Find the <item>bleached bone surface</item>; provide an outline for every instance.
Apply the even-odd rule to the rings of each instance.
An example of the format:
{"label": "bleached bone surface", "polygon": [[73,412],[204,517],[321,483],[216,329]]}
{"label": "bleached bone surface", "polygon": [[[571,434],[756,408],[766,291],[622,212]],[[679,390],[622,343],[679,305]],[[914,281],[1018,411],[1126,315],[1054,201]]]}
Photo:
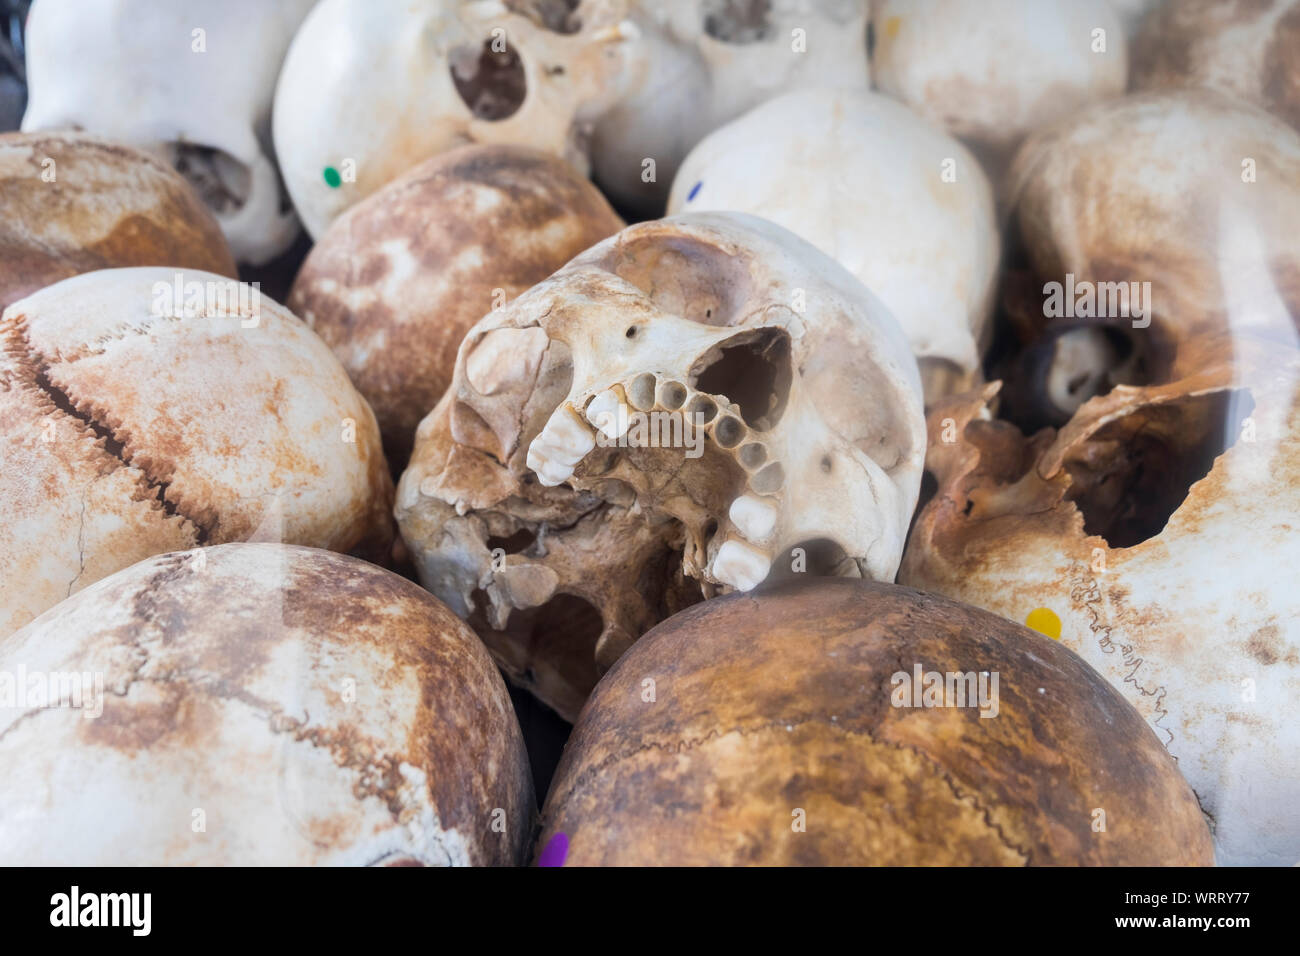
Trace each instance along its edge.
{"label": "bleached bone surface", "polygon": [[864,91],[811,90],[784,95],[760,106],[705,138],[687,157],[673,185],[668,213],[731,209],[764,217],[800,235],[843,265],[884,302],[898,319],[917,358],[949,362],[967,376],[976,373],[991,311],[1000,246],[991,187],[978,162],[963,145],[887,96]]}
{"label": "bleached bone surface", "polygon": [[[770,576],[821,572],[892,580],[920,484],[923,423],[917,365],[889,311],[842,267],[793,234],[763,219],[736,213],[701,213],[636,225],[599,244],[471,330],[461,350],[452,387],[418,430],[413,458],[399,485],[397,515],[424,584],[472,622],[509,674],[564,715],[573,717],[597,675],[643,632],[674,610],[720,591],[753,588]],[[480,347],[521,372],[494,377],[490,395],[477,390],[470,372]],[[504,337],[535,329],[545,334],[547,346],[539,367],[531,347],[512,357],[501,348]]]}
{"label": "bleached bone surface", "polygon": [[373,414],[328,348],[301,321],[270,299],[241,301],[225,277],[189,270],[178,274],[198,289],[226,289],[225,300],[196,301],[192,314],[171,294],[178,270],[153,267],[98,271],[64,280],[11,305],[0,319],[0,427],[11,443],[0,464],[0,638],[96,580],[153,554],[264,536],[297,544],[357,552],[384,561],[391,538],[391,485]]}
{"label": "bleached bone surface", "polygon": [[519,865],[530,838],[533,804],[525,747],[504,684],[481,644],[461,621],[414,583],[367,563],[325,551],[270,543],[244,543],[156,556],[124,569],[57,606],[0,645],[0,680],[27,677],[0,705],[0,757],[9,771],[0,778],[0,858],[38,865],[118,866],[243,865]]}
{"label": "bleached bone surface", "polygon": [[604,190],[621,204],[647,215],[660,215],[680,162],[704,136],[765,100],[796,89],[838,87],[864,89],[870,85],[866,40],[867,0],[637,0],[633,17],[641,35],[633,48],[623,97],[596,125],[593,138],[593,173]]}
{"label": "bleached bone surface", "polygon": [[1034,129],[1050,124],[1088,103],[1123,93],[1128,77],[1127,43],[1123,26],[1107,0],[876,0],[872,17],[876,45],[871,58],[875,87],[898,98],[955,135],[996,154],[1005,152]]}
{"label": "bleached bone surface", "polygon": [[622,20],[627,0],[585,0],[561,23],[540,13],[560,8],[542,3],[451,0],[322,0],[293,40],[276,93],[274,138],[288,190],[308,232],[315,238],[343,211],[425,159],[452,148],[472,143],[523,144],[563,157],[585,174],[588,165],[586,141],[595,120],[618,97],[629,43],[637,32]]}
{"label": "bleached bone surface", "polygon": [[156,152],[190,179],[221,224],[237,260],[257,265],[268,261],[290,246],[299,232],[296,216],[281,211],[283,196],[270,146],[270,123],[273,89],[293,33],[317,0],[45,0],[33,6],[26,33],[29,101],[22,128],[27,131],[77,127]]}

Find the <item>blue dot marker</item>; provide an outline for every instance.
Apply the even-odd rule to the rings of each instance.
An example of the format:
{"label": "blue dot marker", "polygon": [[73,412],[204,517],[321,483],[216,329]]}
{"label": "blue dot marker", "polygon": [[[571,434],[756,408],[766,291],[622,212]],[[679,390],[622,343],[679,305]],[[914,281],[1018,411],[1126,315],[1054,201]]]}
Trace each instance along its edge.
{"label": "blue dot marker", "polygon": [[688,193],[687,202],[694,200],[702,186],[702,181],[697,181]]}

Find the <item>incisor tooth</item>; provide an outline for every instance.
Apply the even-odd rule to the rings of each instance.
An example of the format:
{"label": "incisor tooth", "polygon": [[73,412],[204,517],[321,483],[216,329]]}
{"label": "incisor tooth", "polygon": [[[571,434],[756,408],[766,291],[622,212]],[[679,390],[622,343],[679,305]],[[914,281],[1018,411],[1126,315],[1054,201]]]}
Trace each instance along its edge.
{"label": "incisor tooth", "polygon": [[595,447],[595,437],[591,430],[569,406],[562,406],[551,417],[533,444],[542,443],[541,453],[553,461],[571,466],[575,465]]}
{"label": "incisor tooth", "polygon": [[732,539],[725,542],[719,550],[713,564],[713,576],[719,581],[742,591],[749,591],[764,580],[770,569],[770,559],[760,551],[739,540]]}
{"label": "incisor tooth", "polygon": [[587,420],[599,429],[608,439],[616,441],[626,433],[630,424],[628,410],[618,393],[610,389],[597,394],[589,404],[586,411]]}
{"label": "incisor tooth", "polygon": [[761,542],[766,540],[775,528],[779,510],[772,500],[752,495],[742,495],[733,501],[729,510],[729,517],[738,530],[749,540]]}
{"label": "incisor tooth", "polygon": [[530,445],[526,460],[526,464],[537,476],[540,483],[545,486],[552,487],[559,485],[570,478],[573,472],[573,466],[557,462],[548,457],[543,448],[539,447],[542,443],[541,436]]}

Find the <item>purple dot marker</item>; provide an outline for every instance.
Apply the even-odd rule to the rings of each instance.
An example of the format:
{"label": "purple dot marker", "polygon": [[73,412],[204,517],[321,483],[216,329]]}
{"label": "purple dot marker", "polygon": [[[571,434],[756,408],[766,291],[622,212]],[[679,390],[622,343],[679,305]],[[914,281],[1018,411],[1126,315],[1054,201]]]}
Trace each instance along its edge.
{"label": "purple dot marker", "polygon": [[568,836],[560,831],[552,836],[540,855],[538,862],[538,867],[559,867],[563,865],[568,852]]}
{"label": "purple dot marker", "polygon": [[687,202],[694,200],[702,186],[702,181],[697,181],[688,193]]}

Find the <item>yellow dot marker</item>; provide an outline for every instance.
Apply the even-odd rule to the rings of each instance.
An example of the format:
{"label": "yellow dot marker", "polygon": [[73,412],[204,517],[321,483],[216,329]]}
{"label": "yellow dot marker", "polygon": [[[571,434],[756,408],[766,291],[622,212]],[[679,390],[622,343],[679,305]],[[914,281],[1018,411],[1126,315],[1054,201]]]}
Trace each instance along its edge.
{"label": "yellow dot marker", "polygon": [[887,38],[892,39],[896,38],[901,28],[901,17],[897,16],[892,16],[886,19],[884,32]]}
{"label": "yellow dot marker", "polygon": [[1058,616],[1049,608],[1040,607],[1033,610],[1029,613],[1025,621],[1026,626],[1054,640],[1060,639],[1062,625]]}

